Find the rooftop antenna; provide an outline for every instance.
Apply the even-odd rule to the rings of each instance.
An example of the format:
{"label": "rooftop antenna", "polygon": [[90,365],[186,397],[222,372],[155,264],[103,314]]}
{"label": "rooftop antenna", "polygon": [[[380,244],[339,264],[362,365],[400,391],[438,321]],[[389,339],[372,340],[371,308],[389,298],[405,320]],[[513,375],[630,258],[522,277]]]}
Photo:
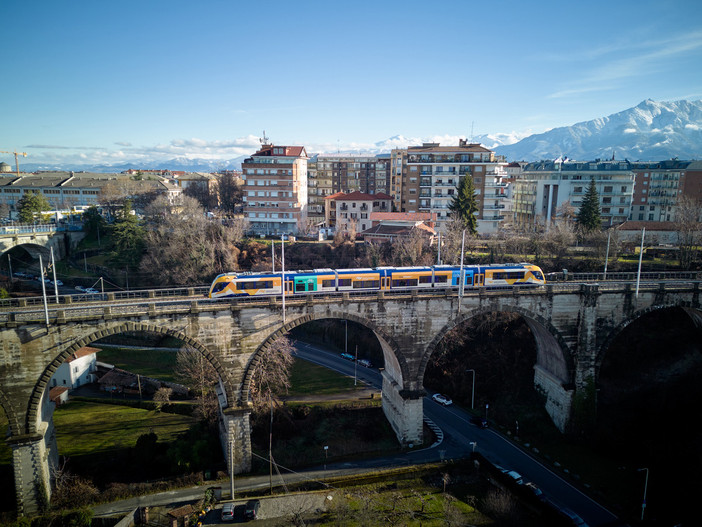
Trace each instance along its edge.
{"label": "rooftop antenna", "polygon": [[268,144],[269,140],[265,133],[265,130],[263,130],[263,137],[259,139],[260,143],[263,145]]}
{"label": "rooftop antenna", "polygon": [[341,153],[340,152],[340,141],[341,140],[337,139],[337,154]]}
{"label": "rooftop antenna", "polygon": [[474,143],[474,121],[472,121],[471,124],[471,129],[470,142],[473,143]]}

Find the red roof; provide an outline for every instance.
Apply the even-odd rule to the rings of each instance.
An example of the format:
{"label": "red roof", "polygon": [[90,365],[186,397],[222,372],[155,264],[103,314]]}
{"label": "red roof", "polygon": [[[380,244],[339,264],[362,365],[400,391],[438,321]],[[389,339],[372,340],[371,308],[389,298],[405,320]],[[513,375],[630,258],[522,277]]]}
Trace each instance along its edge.
{"label": "red roof", "polygon": [[75,352],[70,357],[66,359],[66,362],[71,362],[76,359],[91,355],[91,354],[95,354],[101,350],[91,347],[86,347],[81,348]]}
{"label": "red roof", "polygon": [[436,220],[436,213],[424,212],[417,212],[413,213],[405,212],[370,212],[370,220],[383,221],[427,221],[432,221]]}
{"label": "red roof", "polygon": [[365,201],[388,200],[392,200],[392,197],[384,193],[370,194],[363,193],[359,191],[355,191],[347,194],[341,192],[328,196],[324,199],[333,199],[347,201]]}
{"label": "red roof", "polygon": [[[307,156],[304,146],[291,146],[269,145],[263,145],[260,150],[253,154],[255,156],[275,156],[296,157]],[[277,153],[273,154],[274,150],[279,148],[283,149],[284,154]]]}

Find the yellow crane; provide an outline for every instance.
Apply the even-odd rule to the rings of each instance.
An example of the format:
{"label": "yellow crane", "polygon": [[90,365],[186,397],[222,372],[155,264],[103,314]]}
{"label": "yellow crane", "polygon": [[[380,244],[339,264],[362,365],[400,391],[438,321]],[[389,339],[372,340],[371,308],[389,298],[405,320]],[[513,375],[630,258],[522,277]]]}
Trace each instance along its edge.
{"label": "yellow crane", "polygon": [[28,153],[23,152],[11,151],[13,152],[7,151],[0,151],[0,153],[3,153],[14,154],[15,158],[16,166],[17,177],[20,177],[19,166],[18,160],[18,156],[21,155],[26,158],[27,154]]}

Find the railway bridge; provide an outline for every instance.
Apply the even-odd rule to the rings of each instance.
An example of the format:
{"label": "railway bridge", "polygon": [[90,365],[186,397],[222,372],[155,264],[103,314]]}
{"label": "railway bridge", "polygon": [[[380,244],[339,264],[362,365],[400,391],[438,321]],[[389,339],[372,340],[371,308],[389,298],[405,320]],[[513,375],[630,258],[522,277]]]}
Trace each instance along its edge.
{"label": "railway bridge", "polygon": [[18,512],[25,515],[43,509],[51,492],[51,465],[57,458],[52,419],[52,404],[48,402],[49,381],[59,365],[80,348],[106,336],[126,332],[144,332],[171,335],[203,354],[219,373],[221,397],[220,430],[224,449],[234,443],[234,460],[229,460],[231,472],[247,471],[251,464],[249,387],[254,364],[269,351],[274,340],[300,324],[322,319],[352,320],[374,331],[384,352],[382,407],[400,442],[405,445],[422,441],[423,401],[423,379],[430,356],[447,332],[473,317],[494,312],[516,312],[524,318],[536,339],[537,357],[534,367],[534,385],[545,397],[546,410],[562,431],[573,417],[574,399],[592,404],[599,367],[612,339],[633,321],[652,310],[679,306],[702,328],[700,281],[645,282],[637,293],[633,283],[552,283],[542,287],[470,291],[459,297],[457,291],[366,292],[335,294],[316,294],[291,298],[270,297],[213,301],[203,297],[204,288],[194,289],[107,293],[99,301],[66,296],[43,308],[40,298],[0,302],[0,403],[9,421],[8,442],[12,447]]}

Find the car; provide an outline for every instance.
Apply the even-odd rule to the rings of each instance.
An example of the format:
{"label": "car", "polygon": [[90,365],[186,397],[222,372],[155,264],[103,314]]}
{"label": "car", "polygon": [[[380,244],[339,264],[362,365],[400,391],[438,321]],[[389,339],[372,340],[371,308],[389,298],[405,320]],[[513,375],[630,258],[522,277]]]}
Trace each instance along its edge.
{"label": "car", "polygon": [[503,473],[515,483],[515,484],[520,485],[524,484],[523,483],[523,479],[521,475],[517,472],[512,470],[509,470]]}
{"label": "car", "polygon": [[249,500],[246,504],[244,514],[245,519],[253,520],[257,518],[260,506],[260,500],[255,499],[253,500]]}
{"label": "car", "polygon": [[471,419],[471,423],[481,428],[488,428],[488,422],[486,418],[485,417],[477,416],[473,416]]}
{"label": "car", "polygon": [[221,510],[221,521],[234,521],[234,511],[235,507],[234,503],[224,503]]}
{"label": "car", "polygon": [[93,288],[86,288],[84,291],[85,293],[90,294],[98,294],[99,292],[99,291]]}
{"label": "car", "polygon": [[588,527],[588,525],[581,517],[571,510],[564,507],[558,510],[559,515],[574,527]]}
{"label": "car", "polygon": [[64,285],[62,281],[57,279],[58,280],[52,281],[49,282],[53,284],[54,284],[58,286],[62,286]]}
{"label": "car", "polygon": [[80,285],[76,286],[75,285],[75,290],[79,291],[84,292],[86,288],[84,286]]}
{"label": "car", "polygon": [[372,368],[372,363],[369,361],[365,359],[360,359],[356,362],[360,365],[367,368]]}
{"label": "car", "polygon": [[343,358],[347,360],[353,361],[355,360],[353,355],[346,353],[341,353],[340,355],[342,359]]}
{"label": "car", "polygon": [[24,278],[28,276],[26,273],[19,271],[12,274],[16,277],[23,278]]}
{"label": "car", "polygon": [[544,501],[545,497],[543,492],[535,483],[531,482],[527,482],[524,486],[531,494],[540,501]]}
{"label": "car", "polygon": [[436,402],[445,406],[448,406],[452,404],[452,400],[449,397],[439,393],[437,393],[432,396],[432,399]]}

